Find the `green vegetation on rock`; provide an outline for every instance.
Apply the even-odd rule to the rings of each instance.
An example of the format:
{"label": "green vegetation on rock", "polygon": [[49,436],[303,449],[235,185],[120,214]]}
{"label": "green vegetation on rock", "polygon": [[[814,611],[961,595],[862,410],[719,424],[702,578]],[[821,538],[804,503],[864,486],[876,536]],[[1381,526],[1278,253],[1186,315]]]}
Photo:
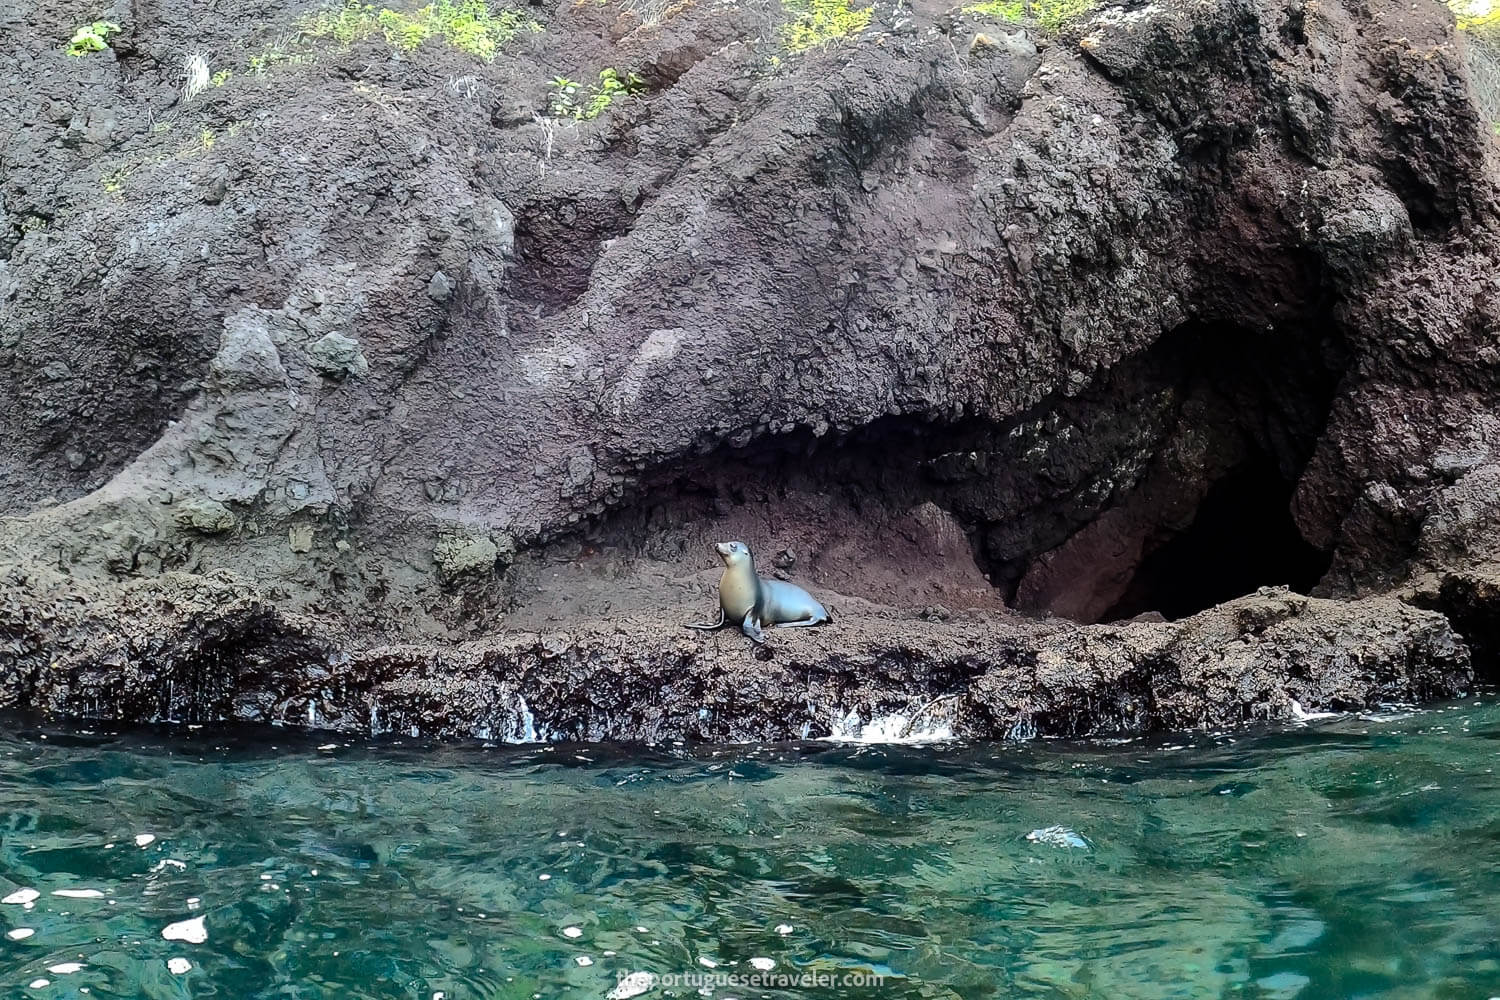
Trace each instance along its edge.
{"label": "green vegetation on rock", "polygon": [[69,56],[81,57],[93,52],[103,51],[108,45],[108,39],[122,29],[114,22],[99,20],[83,26],[79,27],[66,46],[65,51]]}
{"label": "green vegetation on rock", "polygon": [[1448,0],[1449,5],[1456,15],[1458,28],[1468,36],[1469,74],[1477,102],[1495,135],[1500,137],[1500,3],[1470,0]]}
{"label": "green vegetation on rock", "polygon": [[848,0],[783,0],[783,6],[792,17],[782,28],[783,43],[788,51],[795,53],[822,46],[837,40],[854,36],[864,31],[868,26],[873,13],[873,7],[852,8]]}
{"label": "green vegetation on rock", "polygon": [[438,539],[433,552],[433,558],[441,578],[450,582],[467,575],[484,575],[493,572],[501,553],[498,545],[489,535],[477,529],[462,529],[443,534]]}
{"label": "green vegetation on rock", "polygon": [[1457,25],[1460,30],[1475,32],[1490,30],[1500,32],[1500,4],[1482,2],[1476,3],[1472,0],[1448,0],[1448,4],[1457,17]]}
{"label": "green vegetation on rock", "polygon": [[315,39],[329,39],[345,45],[380,34],[392,46],[403,51],[412,51],[431,38],[440,39],[455,48],[484,61],[492,61],[503,46],[522,31],[540,32],[541,28],[534,20],[515,10],[492,11],[486,0],[440,0],[409,12],[349,0],[340,7],[307,15],[298,23],[302,34]]}
{"label": "green vegetation on rock", "polygon": [[220,534],[235,530],[238,524],[237,518],[229,508],[219,501],[204,497],[188,497],[178,503],[173,513],[174,519],[178,525],[195,530],[204,534]]}
{"label": "green vegetation on rock", "polygon": [[1051,35],[1057,34],[1073,21],[1086,14],[1096,6],[1097,0],[986,0],[963,8],[964,12],[992,17],[1012,23],[1023,24],[1033,23],[1045,33]]}
{"label": "green vegetation on rock", "polygon": [[554,78],[552,82],[554,89],[550,109],[552,116],[582,121],[595,119],[617,101],[641,94],[646,90],[645,81],[635,72],[622,73],[613,67],[600,71],[598,84],[585,90],[583,84],[565,77]]}
{"label": "green vegetation on rock", "polygon": [[1026,4],[1021,0],[989,0],[985,2],[970,5],[963,8],[964,12],[982,15],[1013,23],[1023,23],[1026,19]]}
{"label": "green vegetation on rock", "polygon": [[122,166],[101,177],[101,184],[106,193],[117,194],[122,190],[125,182],[134,170],[132,166]]}

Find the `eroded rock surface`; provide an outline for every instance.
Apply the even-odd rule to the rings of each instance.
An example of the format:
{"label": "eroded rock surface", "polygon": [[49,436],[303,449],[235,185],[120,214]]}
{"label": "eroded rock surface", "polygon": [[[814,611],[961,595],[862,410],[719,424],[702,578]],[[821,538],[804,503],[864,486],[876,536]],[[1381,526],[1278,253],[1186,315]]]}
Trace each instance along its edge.
{"label": "eroded rock surface", "polygon": [[[959,726],[976,735],[1216,725],[1309,709],[1456,693],[1472,679],[1465,639],[1491,664],[1498,537],[1488,474],[1500,466],[1500,242],[1494,137],[1479,115],[1449,14],[1437,4],[1225,0],[1102,7],[1056,39],[932,5],[878,4],[869,32],[799,55],[780,49],[781,5],[546,4],[491,64],[435,42],[399,54],[377,36],[347,46],[295,36],[307,4],[219,2],[190,9],[119,8],[112,50],[69,59],[67,11],[1,12],[0,110],[17,125],[0,164],[0,636],[7,705],[128,719],[237,717],[452,734],[509,733],[527,707],[559,736],[765,738],[826,724],[826,716],[950,696]],[[713,602],[712,540],[748,540],[762,567],[815,589],[839,618],[834,629],[780,635],[764,661],[728,635],[705,640],[676,626]],[[582,123],[548,118],[552,78],[592,79],[606,66],[640,73],[648,91]],[[198,50],[231,74],[189,99],[176,68]],[[1263,585],[1289,585],[1327,600],[1261,595],[1202,612]]]}

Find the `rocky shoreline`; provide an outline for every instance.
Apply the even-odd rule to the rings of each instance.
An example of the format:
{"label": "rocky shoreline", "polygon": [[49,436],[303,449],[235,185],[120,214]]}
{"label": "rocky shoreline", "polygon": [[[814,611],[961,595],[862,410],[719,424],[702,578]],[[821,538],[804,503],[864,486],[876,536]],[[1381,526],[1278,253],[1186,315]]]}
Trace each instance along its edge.
{"label": "rocky shoreline", "polygon": [[[958,736],[1007,739],[1228,726],[1315,711],[1451,697],[1500,674],[1500,147],[1467,68],[1466,43],[1441,5],[1240,0],[1103,5],[1055,31],[925,2],[878,3],[841,38],[793,51],[782,0],[686,5],[538,3],[491,61],[433,38],[405,51],[378,34],[316,35],[313,2],[147,12],[117,2],[106,47],[70,57],[66,11],[1,12],[0,107],[19,124],[0,175],[0,708],[123,722],[234,720],[444,738],[733,741],[817,737],[885,715],[936,711]],[[733,537],[830,604],[834,626],[778,635],[761,651],[731,632],[704,637],[678,627],[713,604],[712,542]],[[557,78],[593,80],[606,68],[639,78],[595,119],[560,114]],[[193,55],[213,74],[200,88],[184,84]]]}
{"label": "rocky shoreline", "polygon": [[171,575],[104,593],[27,587],[0,592],[6,630],[4,703],[57,716],[96,720],[203,724],[224,721],[267,723],[341,732],[510,741],[757,741],[852,736],[879,717],[903,716],[915,727],[975,739],[1064,737],[1233,726],[1296,717],[1307,708],[1354,710],[1391,702],[1446,698],[1474,684],[1468,651],[1443,616],[1387,597],[1345,602],[1313,599],[1269,588],[1177,623],[1140,622],[1087,626],[979,612],[929,619],[870,608],[847,614],[833,627],[775,634],[759,648],[732,629],[704,636],[681,628],[688,607],[606,621],[581,621],[547,632],[514,632],[458,643],[371,643],[367,634],[286,614],[230,577]]}

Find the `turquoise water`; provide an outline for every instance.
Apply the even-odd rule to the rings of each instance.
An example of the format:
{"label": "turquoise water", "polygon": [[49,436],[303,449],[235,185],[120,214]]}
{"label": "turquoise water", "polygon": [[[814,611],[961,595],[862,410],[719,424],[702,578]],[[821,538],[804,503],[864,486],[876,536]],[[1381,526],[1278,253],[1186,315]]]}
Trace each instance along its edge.
{"label": "turquoise water", "polygon": [[[683,977],[657,983],[642,996],[1063,998],[1276,997],[1487,998],[1500,993],[1500,712],[1491,696],[1417,713],[1342,718],[1279,730],[1108,743],[919,747],[805,745],[727,748],[443,747],[325,743],[285,733],[126,735],[9,727],[0,744],[0,896],[0,997],[471,998],[606,997],[629,972]],[[827,978],[786,985],[778,976]]]}

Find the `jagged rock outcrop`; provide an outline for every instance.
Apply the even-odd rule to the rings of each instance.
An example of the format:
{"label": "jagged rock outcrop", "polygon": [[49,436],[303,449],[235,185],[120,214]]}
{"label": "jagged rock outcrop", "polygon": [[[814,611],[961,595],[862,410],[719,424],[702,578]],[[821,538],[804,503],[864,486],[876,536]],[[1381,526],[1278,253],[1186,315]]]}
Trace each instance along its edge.
{"label": "jagged rock outcrop", "polygon": [[[212,696],[192,713],[280,717],[332,656],[343,686],[430,684],[429,731],[477,732],[482,701],[564,690],[585,698],[570,657],[599,663],[609,641],[624,680],[585,707],[547,702],[547,718],[588,719],[557,732],[592,737],[787,735],[785,705],[855,706],[739,653],[719,664],[702,640],[675,632],[677,608],[711,599],[709,541],[743,536],[761,558],[847,607],[974,609],[975,618],[871,613],[776,645],[778,661],[871,685],[860,706],[961,691],[959,718],[977,734],[1211,724],[1380,697],[1440,696],[1468,684],[1467,652],[1443,618],[1404,606],[1337,602],[1380,592],[1450,615],[1464,636],[1493,634],[1492,523],[1461,497],[1500,462],[1497,144],[1479,118],[1450,16],[1438,4],[1162,1],[1100,8],[1057,39],[929,5],[880,4],[867,32],[795,55],[782,51],[779,2],[657,10],[639,4],[556,4],[533,9],[544,31],[519,33],[491,64],[434,42],[398,53],[376,35],[348,46],[288,34],[307,6],[211,7],[111,14],[112,50],[70,59],[66,13],[37,8],[1,24],[0,105],[19,124],[0,165],[0,660],[11,705],[149,719],[175,656],[199,663],[192,616],[170,610],[184,579],[237,594],[236,639],[219,652],[256,678],[252,711]],[[1086,629],[1056,618],[1037,626],[1004,608],[1086,623],[1160,611],[1175,620],[1268,583],[1338,599],[1310,604],[1319,637],[1269,626],[1243,660],[1221,648],[1216,611],[1186,621]],[[693,728],[664,672],[682,663],[767,685],[765,716],[744,705]],[[648,93],[615,103],[599,120],[548,117],[550,79],[591,79],[606,66],[640,73]],[[162,646],[123,656],[114,682],[92,665],[86,684],[41,666],[52,643],[81,643],[79,665],[115,630],[157,629]],[[610,634],[531,668],[510,651],[538,633]],[[35,624],[43,592],[79,594],[96,607],[86,622],[60,630]],[[234,73],[188,99],[175,69],[192,51]],[[475,683],[468,710],[445,724],[445,684]],[[314,719],[349,729],[372,724],[353,706]],[[1005,672],[1023,645],[1048,673]]]}
{"label": "jagged rock outcrop", "polygon": [[359,632],[292,615],[230,574],[168,575],[99,592],[52,578],[0,592],[0,612],[8,623],[4,696],[8,702],[70,716],[206,722],[229,720],[451,738],[573,740],[755,740],[824,737],[897,713],[916,723],[934,707],[962,737],[997,738],[1225,726],[1288,716],[1306,705],[1358,710],[1385,701],[1442,696],[1470,682],[1469,656],[1443,616],[1386,597],[1347,602],[1314,599],[1268,588],[1178,623],[1128,623],[1088,626],[971,613],[946,616],[940,629],[912,615],[862,608],[797,640],[753,647],[737,633],[664,632],[658,615],[577,621],[544,632],[516,631],[456,644],[372,644]]}

